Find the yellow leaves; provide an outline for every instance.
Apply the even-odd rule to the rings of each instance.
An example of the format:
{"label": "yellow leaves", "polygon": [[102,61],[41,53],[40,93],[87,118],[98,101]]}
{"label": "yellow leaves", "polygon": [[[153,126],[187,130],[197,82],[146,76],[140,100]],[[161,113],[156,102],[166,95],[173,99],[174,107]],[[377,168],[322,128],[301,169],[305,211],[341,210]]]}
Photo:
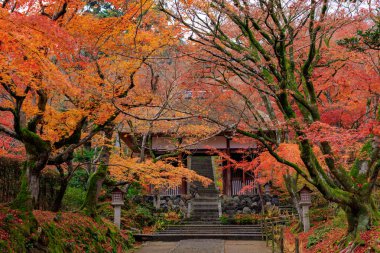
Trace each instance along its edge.
{"label": "yellow leaves", "polygon": [[159,161],[155,163],[151,160],[140,163],[139,162],[138,158],[124,158],[117,154],[113,154],[111,157],[109,170],[112,177],[120,181],[127,181],[131,182],[136,181],[144,185],[154,185],[152,186],[159,189],[177,186],[181,184],[183,179],[185,178],[190,181],[198,181],[205,185],[211,183],[210,179],[201,176],[195,173],[194,171],[181,166],[176,167],[165,161]]}
{"label": "yellow leaves", "polygon": [[80,121],[81,121],[85,114],[82,110],[72,109],[65,112],[60,112],[55,110],[52,107],[48,106],[46,111],[44,114],[44,131],[42,136],[45,140],[49,140],[52,142],[56,142],[63,138],[71,135]]}

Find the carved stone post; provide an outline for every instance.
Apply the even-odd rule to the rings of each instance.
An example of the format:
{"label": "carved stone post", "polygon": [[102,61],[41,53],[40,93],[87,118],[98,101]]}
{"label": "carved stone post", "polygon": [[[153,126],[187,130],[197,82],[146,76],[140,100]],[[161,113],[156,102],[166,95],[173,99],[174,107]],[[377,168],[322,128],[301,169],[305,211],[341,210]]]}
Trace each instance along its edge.
{"label": "carved stone post", "polygon": [[302,220],[304,228],[304,232],[307,232],[310,228],[309,207],[310,209],[311,203],[311,196],[312,190],[305,185],[299,192],[300,198],[299,206],[300,205],[302,209]]}
{"label": "carved stone post", "polygon": [[124,204],[124,198],[123,200],[124,193],[122,190],[117,187],[115,187],[112,191],[111,193],[112,197],[112,204],[114,207],[114,223],[120,230],[121,224],[121,208]]}

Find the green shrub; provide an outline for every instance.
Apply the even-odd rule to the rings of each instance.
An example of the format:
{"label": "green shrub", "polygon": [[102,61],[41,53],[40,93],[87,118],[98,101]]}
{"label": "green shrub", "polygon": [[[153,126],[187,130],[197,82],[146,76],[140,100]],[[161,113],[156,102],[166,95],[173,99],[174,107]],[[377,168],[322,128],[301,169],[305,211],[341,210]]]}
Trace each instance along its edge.
{"label": "green shrub", "polygon": [[333,222],[333,226],[337,228],[342,228],[346,227],[347,223],[346,215],[343,209],[339,208],[335,216],[334,217]]}
{"label": "green shrub", "polygon": [[143,206],[138,205],[135,211],[135,221],[137,221],[139,223],[140,227],[149,226],[153,225],[155,221],[154,217],[151,210]]}
{"label": "green shrub", "polygon": [[87,183],[89,176],[86,170],[84,169],[77,169],[73,174],[73,175],[70,180],[68,185],[69,187],[78,188],[85,190],[87,186]]}
{"label": "green shrub", "polygon": [[165,229],[168,225],[172,225],[179,224],[181,221],[183,217],[183,214],[180,212],[170,211],[166,213],[160,213],[157,217],[155,221],[154,228],[154,230],[158,231],[161,230]]}
{"label": "green shrub", "polygon": [[86,193],[83,189],[79,188],[72,187],[68,187],[62,201],[63,207],[66,210],[72,210],[79,209],[83,203],[85,198]]}
{"label": "green shrub", "polygon": [[220,218],[220,220],[221,224],[225,225],[229,224],[233,224],[232,223],[233,220],[229,217],[227,216],[229,215],[223,214]]}
{"label": "green shrub", "polygon": [[136,196],[141,196],[142,194],[142,188],[140,184],[136,183],[133,183],[129,186],[126,196],[129,200],[130,199],[134,198]]}
{"label": "green shrub", "polygon": [[257,215],[251,214],[238,214],[234,216],[234,223],[237,224],[241,225],[256,224],[258,222],[258,218]]}
{"label": "green shrub", "polygon": [[221,223],[224,224],[233,224],[246,225],[257,224],[260,219],[260,215],[254,214],[237,214],[232,217],[227,216],[229,215],[223,214],[220,218]]}

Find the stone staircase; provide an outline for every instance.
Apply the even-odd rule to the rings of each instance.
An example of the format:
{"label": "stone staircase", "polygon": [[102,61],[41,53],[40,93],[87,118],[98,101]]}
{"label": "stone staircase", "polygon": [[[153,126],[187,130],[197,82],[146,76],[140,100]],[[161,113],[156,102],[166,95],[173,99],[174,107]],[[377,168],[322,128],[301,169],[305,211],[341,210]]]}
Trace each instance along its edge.
{"label": "stone staircase", "polygon": [[265,238],[260,225],[231,225],[209,224],[188,224],[184,225],[176,225],[168,226],[165,230],[157,232],[153,234],[149,235],[143,234],[135,235],[135,239],[138,241],[177,241],[189,239],[211,239],[234,240],[264,240]]}
{"label": "stone staircase", "polygon": [[[219,224],[219,212],[222,210],[219,210],[219,194],[215,186],[214,182],[207,187],[205,187],[198,182],[195,182],[194,187],[195,192],[196,190],[196,197],[192,201],[191,212],[191,216],[185,223],[198,224]],[[214,181],[214,177],[211,158],[210,156],[193,156],[191,159],[191,169],[197,172],[197,173]]]}
{"label": "stone staircase", "polygon": [[[219,195],[214,183],[213,183],[207,187],[202,186],[200,183],[195,183],[193,190],[197,192],[196,196],[192,201],[191,213],[190,218],[186,219],[182,224],[169,226],[164,230],[150,235],[144,234],[133,235],[137,241],[177,241],[189,239],[212,239],[235,240],[264,240],[265,238],[260,225],[223,225],[220,223],[219,216],[221,209],[219,199]],[[214,181],[211,157],[207,156],[193,156],[191,160],[191,168],[199,174],[209,178]]]}

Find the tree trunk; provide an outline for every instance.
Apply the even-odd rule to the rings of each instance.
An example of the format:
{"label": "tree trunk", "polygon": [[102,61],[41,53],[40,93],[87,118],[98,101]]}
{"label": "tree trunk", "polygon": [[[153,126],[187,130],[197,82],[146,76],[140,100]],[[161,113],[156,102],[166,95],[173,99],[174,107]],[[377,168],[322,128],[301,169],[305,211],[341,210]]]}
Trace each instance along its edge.
{"label": "tree trunk", "polygon": [[29,191],[31,195],[33,207],[37,208],[38,206],[38,201],[40,189],[40,180],[41,172],[34,169],[33,166],[28,166],[27,168],[28,186]]}
{"label": "tree trunk", "polygon": [[97,209],[98,197],[100,192],[101,186],[106,176],[107,172],[107,165],[105,164],[101,164],[98,168],[98,170],[90,176],[86,195],[85,200],[81,208],[81,209],[85,210],[86,213],[92,217],[98,216],[97,215]]}
{"label": "tree trunk", "polygon": [[64,179],[61,179],[60,188],[54,201],[54,203],[52,209],[53,212],[57,212],[61,209],[62,201],[66,191],[68,184],[68,180],[66,178],[62,178]]}
{"label": "tree trunk", "polygon": [[97,210],[98,198],[104,181],[107,175],[108,166],[111,153],[112,138],[113,132],[113,127],[110,126],[104,130],[105,135],[106,139],[101,152],[100,160],[100,164],[98,167],[97,171],[90,176],[86,195],[85,200],[81,208],[81,209],[85,210],[86,213],[92,217],[97,217]]}
{"label": "tree trunk", "polygon": [[41,170],[45,167],[47,160],[45,155],[37,159],[33,156],[27,155],[28,159],[25,163],[21,180],[21,185],[20,190],[17,196],[12,205],[15,208],[22,210],[28,210],[30,211],[39,207],[38,198],[39,200]]}
{"label": "tree trunk", "polygon": [[13,201],[11,205],[12,208],[17,209],[24,211],[31,212],[33,209],[33,204],[31,195],[29,190],[28,189],[28,177],[26,172],[27,170],[25,165],[22,172],[21,177],[21,184],[20,189],[16,197]]}
{"label": "tree trunk", "polygon": [[298,215],[299,225],[299,227],[300,231],[303,227],[302,214],[302,210],[300,205],[299,204],[299,200],[297,192],[297,180],[298,176],[297,174],[293,176],[289,174],[285,174],[284,177],[284,179],[285,185],[290,196],[292,200],[293,204],[296,209]]}
{"label": "tree trunk", "polygon": [[358,239],[361,232],[368,230],[373,222],[374,221],[379,219],[379,214],[375,207],[371,203],[370,201],[363,199],[365,198],[360,198],[355,201],[352,206],[347,206],[343,207],[344,212],[345,211],[348,224],[347,232],[348,236],[348,240],[346,241]]}

